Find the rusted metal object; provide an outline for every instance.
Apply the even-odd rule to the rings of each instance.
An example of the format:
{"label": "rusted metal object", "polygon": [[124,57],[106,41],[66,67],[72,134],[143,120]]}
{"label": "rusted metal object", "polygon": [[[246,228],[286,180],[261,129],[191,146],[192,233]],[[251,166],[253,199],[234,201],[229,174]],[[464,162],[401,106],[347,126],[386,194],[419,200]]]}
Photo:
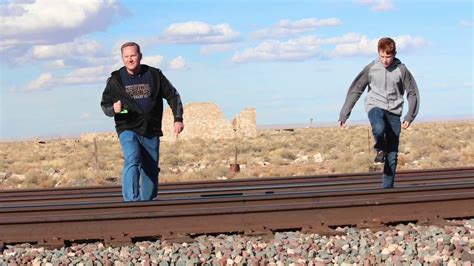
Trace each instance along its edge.
{"label": "rusted metal object", "polygon": [[[226,182],[213,180],[201,181],[179,182],[160,183],[160,189],[167,190],[197,188],[204,188],[219,187],[225,184],[254,185],[262,185],[272,183],[289,183],[314,181],[315,179],[319,181],[350,180],[357,180],[365,177],[380,179],[380,173],[363,172],[361,173],[345,173],[318,175],[282,177],[269,177],[251,178],[227,180]],[[120,192],[121,186],[101,186],[99,187],[70,187],[60,188],[38,189],[16,189],[0,190],[0,198],[7,196],[14,196],[19,194],[21,197],[27,195],[37,195],[45,194],[49,195],[58,194],[85,194],[89,193],[91,189],[101,193],[116,191]],[[412,178],[424,176],[432,177],[436,176],[456,174],[463,174],[474,173],[474,167],[462,167],[460,168],[444,168],[424,169],[397,171],[397,178]]]}
{"label": "rusted metal object", "polygon": [[240,165],[236,163],[231,164],[229,165],[230,171],[230,172],[235,173],[240,172]]}
{"label": "rusted metal object", "polygon": [[[333,190],[349,188],[372,188],[380,187],[380,175],[352,174],[348,176],[337,175],[329,176],[325,175],[301,177],[267,178],[246,180],[246,179],[239,180],[195,182],[167,183],[159,185],[158,197],[162,199],[176,197],[188,197],[192,196],[199,197],[236,196],[247,194],[258,193],[276,193],[296,190],[311,190],[320,189]],[[106,187],[86,187],[45,189],[0,191],[0,207],[16,205],[32,205],[78,202],[103,202],[122,201],[121,188],[114,186]],[[443,182],[454,182],[474,180],[474,167],[464,169],[443,169],[437,173],[430,170],[424,170],[418,173],[408,172],[403,172],[398,175],[396,182],[398,186],[406,186],[414,184],[431,184]]]}

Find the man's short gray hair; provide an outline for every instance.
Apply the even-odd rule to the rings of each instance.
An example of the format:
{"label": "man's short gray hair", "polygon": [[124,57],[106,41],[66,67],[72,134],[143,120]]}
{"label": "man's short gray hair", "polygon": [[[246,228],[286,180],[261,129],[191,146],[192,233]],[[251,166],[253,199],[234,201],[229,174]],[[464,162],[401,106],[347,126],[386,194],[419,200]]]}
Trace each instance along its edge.
{"label": "man's short gray hair", "polygon": [[133,42],[127,42],[123,44],[122,43],[121,50],[122,55],[123,53],[123,49],[126,47],[132,46],[136,46],[137,48],[138,53],[141,54],[140,46],[137,43]]}

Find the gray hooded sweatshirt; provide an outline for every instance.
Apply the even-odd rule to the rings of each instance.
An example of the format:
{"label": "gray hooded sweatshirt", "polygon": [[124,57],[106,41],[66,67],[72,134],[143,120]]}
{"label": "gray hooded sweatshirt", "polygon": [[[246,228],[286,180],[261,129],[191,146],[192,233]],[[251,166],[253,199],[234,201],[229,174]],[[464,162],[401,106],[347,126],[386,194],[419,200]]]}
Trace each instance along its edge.
{"label": "gray hooded sweatshirt", "polygon": [[364,91],[368,86],[368,92],[365,101],[365,109],[368,113],[372,108],[377,107],[397,115],[401,116],[403,108],[405,90],[407,94],[408,111],[403,120],[411,123],[415,118],[419,110],[420,100],[417,85],[412,75],[406,67],[399,59],[395,58],[393,62],[389,67],[385,68],[382,62],[378,58],[366,66],[357,76],[352,83],[348,91],[345,102],[341,110],[339,121],[345,123],[349,116],[353,107]]}

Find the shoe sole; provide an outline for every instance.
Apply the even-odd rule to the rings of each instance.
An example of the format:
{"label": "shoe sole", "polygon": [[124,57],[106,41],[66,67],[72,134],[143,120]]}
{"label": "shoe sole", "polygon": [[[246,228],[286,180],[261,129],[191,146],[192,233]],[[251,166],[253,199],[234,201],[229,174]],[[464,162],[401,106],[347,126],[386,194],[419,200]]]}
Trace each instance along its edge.
{"label": "shoe sole", "polygon": [[385,163],[383,162],[375,162],[372,164],[377,165],[382,165]]}

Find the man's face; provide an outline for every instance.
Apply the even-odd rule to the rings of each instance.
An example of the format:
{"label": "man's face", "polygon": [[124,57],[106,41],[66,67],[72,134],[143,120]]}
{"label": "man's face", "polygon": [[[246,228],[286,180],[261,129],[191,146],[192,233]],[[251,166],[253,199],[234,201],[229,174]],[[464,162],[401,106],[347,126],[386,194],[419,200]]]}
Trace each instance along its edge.
{"label": "man's face", "polygon": [[380,60],[383,64],[385,68],[386,68],[391,65],[394,60],[395,54],[396,53],[390,54],[383,50],[379,50],[379,56]]}
{"label": "man's face", "polygon": [[124,66],[125,66],[129,73],[138,74],[135,72],[138,72],[140,65],[141,55],[142,54],[138,53],[138,50],[136,46],[128,46],[123,48],[122,53],[122,58]]}

